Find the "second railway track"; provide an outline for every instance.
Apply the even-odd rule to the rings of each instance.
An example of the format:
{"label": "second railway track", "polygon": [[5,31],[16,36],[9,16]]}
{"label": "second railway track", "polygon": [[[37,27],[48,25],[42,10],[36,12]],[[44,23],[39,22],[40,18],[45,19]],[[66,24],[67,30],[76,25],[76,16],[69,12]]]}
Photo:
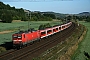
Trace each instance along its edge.
{"label": "second railway track", "polygon": [[76,28],[76,26],[73,22],[72,26],[65,30],[53,35],[54,36],[51,36],[47,38],[41,39],[40,42],[37,42],[33,44],[19,50],[13,51],[9,53],[4,54],[6,55],[1,55],[0,58],[0,60],[32,60],[34,56],[35,57],[38,57],[36,56],[41,55],[39,54],[50,48],[64,40],[72,34],[74,29]]}

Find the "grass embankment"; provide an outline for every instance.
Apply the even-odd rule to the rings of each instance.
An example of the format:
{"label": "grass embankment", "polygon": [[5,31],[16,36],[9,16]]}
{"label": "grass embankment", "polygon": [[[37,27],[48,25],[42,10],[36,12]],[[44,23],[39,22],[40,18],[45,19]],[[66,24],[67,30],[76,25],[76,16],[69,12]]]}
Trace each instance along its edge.
{"label": "grass embankment", "polygon": [[[90,23],[89,22],[80,22],[81,24],[85,25],[87,29],[87,32],[86,35],[80,44],[80,42],[78,48],[72,57],[72,60],[90,60],[90,57],[88,58],[88,56],[90,56]],[[87,55],[85,54],[86,51]],[[88,56],[87,56],[88,55]]]}
{"label": "grass embankment", "polygon": [[59,60],[70,60],[72,55],[77,48],[78,48],[78,43],[82,40],[80,39],[79,39],[83,32],[85,27],[81,25],[79,25],[75,30],[71,36],[64,41],[53,47],[48,50],[40,55],[39,57],[32,59],[35,60],[56,60],[54,59]]}

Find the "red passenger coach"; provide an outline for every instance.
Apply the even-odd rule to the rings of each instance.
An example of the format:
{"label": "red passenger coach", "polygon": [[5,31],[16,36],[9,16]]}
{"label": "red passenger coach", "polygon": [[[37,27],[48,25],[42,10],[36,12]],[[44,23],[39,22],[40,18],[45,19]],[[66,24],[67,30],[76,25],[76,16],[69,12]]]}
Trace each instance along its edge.
{"label": "red passenger coach", "polygon": [[62,25],[62,30],[66,29],[65,28],[65,25]]}
{"label": "red passenger coach", "polygon": [[52,30],[47,30],[47,35],[51,35],[52,34]]}
{"label": "red passenger coach", "polygon": [[43,38],[47,36],[47,34],[46,30],[40,30],[40,38]]}
{"label": "red passenger coach", "polygon": [[57,33],[58,31],[58,27],[54,27],[53,29],[53,33]]}
{"label": "red passenger coach", "polygon": [[52,28],[48,28],[50,29],[46,29],[47,33],[47,37],[48,36],[53,34],[53,32]]}

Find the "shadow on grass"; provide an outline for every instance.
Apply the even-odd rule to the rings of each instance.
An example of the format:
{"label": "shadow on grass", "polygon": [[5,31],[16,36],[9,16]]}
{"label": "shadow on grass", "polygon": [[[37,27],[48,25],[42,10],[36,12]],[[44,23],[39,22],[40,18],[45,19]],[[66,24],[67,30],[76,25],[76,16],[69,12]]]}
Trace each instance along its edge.
{"label": "shadow on grass", "polygon": [[7,49],[5,50],[7,50],[13,49],[13,42],[12,41],[10,42],[5,42],[5,43],[0,45],[1,46],[5,48]]}

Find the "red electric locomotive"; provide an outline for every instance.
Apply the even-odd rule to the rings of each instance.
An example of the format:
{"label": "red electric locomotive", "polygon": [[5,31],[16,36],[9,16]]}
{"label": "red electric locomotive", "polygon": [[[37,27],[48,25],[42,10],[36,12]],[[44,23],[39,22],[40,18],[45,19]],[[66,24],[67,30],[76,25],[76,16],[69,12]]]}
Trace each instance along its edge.
{"label": "red electric locomotive", "polygon": [[27,31],[25,32],[21,31],[12,35],[13,45],[15,48],[19,47],[23,47],[22,46],[34,41],[40,38],[39,31]]}

